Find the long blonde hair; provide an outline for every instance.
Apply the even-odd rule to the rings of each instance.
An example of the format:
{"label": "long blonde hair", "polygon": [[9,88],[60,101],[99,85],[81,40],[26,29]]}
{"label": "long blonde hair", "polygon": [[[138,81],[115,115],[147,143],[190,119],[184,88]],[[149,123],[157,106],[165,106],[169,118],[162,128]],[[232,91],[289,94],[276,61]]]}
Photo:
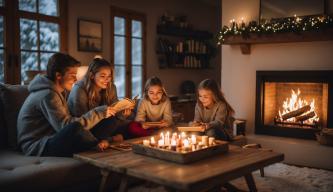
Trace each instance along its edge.
{"label": "long blonde hair", "polygon": [[[206,79],[202,81],[201,81],[199,85],[197,90],[199,90],[202,89],[210,90],[213,94],[213,98],[215,102],[221,102],[225,103],[227,111],[227,115],[226,119],[234,118],[233,117],[235,112],[233,108],[231,106],[226,100],[223,94],[215,80],[211,79]],[[199,99],[199,95],[198,91],[197,92],[197,102],[201,108],[203,106]]]}
{"label": "long blonde hair", "polygon": [[88,94],[88,105],[90,109],[91,109],[102,104],[111,105],[113,99],[116,97],[114,89],[112,80],[108,83],[107,88],[100,91],[99,92],[93,79],[93,78],[96,74],[102,67],[106,67],[110,68],[111,72],[111,76],[113,77],[113,68],[111,64],[107,61],[105,59],[99,58],[95,58],[90,64],[86,73],[83,79],[84,84],[84,88],[85,88]]}

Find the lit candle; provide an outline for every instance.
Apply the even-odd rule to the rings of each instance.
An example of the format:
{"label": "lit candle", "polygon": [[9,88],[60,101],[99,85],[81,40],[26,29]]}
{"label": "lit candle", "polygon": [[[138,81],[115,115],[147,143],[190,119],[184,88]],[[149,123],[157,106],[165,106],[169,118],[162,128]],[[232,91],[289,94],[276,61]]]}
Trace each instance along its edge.
{"label": "lit candle", "polygon": [[202,139],[202,144],[205,146],[209,145],[208,144],[208,136],[205,135],[201,137]]}
{"label": "lit candle", "polygon": [[146,146],[150,146],[150,141],[145,139],[144,141],[143,139],[143,145]]}
{"label": "lit candle", "polygon": [[167,132],[165,138],[165,144],[166,146],[170,146],[170,134],[171,133]]}
{"label": "lit candle", "polygon": [[154,137],[151,137],[150,142],[151,145],[153,146],[157,145],[156,144]]}
{"label": "lit candle", "polygon": [[165,140],[162,139],[158,140],[158,147],[164,147],[164,141]]}
{"label": "lit candle", "polygon": [[172,139],[171,142],[171,150],[176,150],[177,142],[175,139]]}
{"label": "lit candle", "polygon": [[172,135],[172,139],[176,139],[177,137],[177,133],[173,133]]}
{"label": "lit candle", "polygon": [[163,139],[164,141],[164,136],[163,131],[160,135],[160,139]]}
{"label": "lit candle", "polygon": [[191,136],[191,141],[194,146],[196,143],[196,136],[194,135]]}
{"label": "lit candle", "polygon": [[213,137],[209,137],[208,140],[209,146],[215,145],[214,144],[215,138]]}
{"label": "lit candle", "polygon": [[186,138],[183,142],[184,148],[186,152],[189,148],[189,142]]}
{"label": "lit candle", "polygon": [[191,145],[192,147],[192,151],[195,151],[196,149],[195,145]]}
{"label": "lit candle", "polygon": [[182,132],[181,134],[181,138],[184,139],[186,138],[186,136],[185,132]]}

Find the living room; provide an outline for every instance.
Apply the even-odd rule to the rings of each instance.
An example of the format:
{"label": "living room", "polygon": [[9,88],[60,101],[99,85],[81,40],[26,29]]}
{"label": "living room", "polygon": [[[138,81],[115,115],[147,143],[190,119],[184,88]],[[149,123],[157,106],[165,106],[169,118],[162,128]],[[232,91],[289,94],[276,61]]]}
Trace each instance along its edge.
{"label": "living room", "polygon": [[[333,8],[333,0],[287,2],[279,4],[285,8],[275,7],[274,1],[266,0],[199,0],[195,1],[187,0],[143,0],[139,1],[127,0],[67,0],[53,0],[50,6],[58,5],[58,19],[54,13],[43,15],[43,11],[22,5],[41,4],[47,5],[47,1],[15,1],[3,0],[0,4],[0,13],[2,20],[2,57],[0,66],[1,83],[13,85],[27,85],[31,79],[26,71],[33,73],[43,73],[46,67],[47,59],[54,53],[59,51],[69,54],[81,62],[81,69],[85,71],[96,55],[105,59],[115,66],[115,82],[119,97],[128,97],[141,96],[145,81],[152,76],[160,77],[171,100],[173,110],[183,115],[183,121],[188,122],[193,120],[195,103],[195,87],[204,79],[211,78],[218,82],[226,99],[235,111],[235,118],[245,123],[245,136],[241,136],[251,146],[261,146],[260,152],[265,153],[283,154],[284,161],[264,168],[265,176],[261,177],[256,163],[249,167],[257,186],[252,188],[248,173],[230,182],[241,190],[262,191],[332,191],[333,159],[332,134],[319,140],[315,134],[326,128],[332,128],[333,62],[331,55],[333,51],[332,18]],[[16,146],[16,122],[18,111],[28,93],[16,86],[15,92],[9,92],[1,87],[1,147],[6,149],[0,153],[0,185],[7,191],[19,191],[25,188],[29,191],[43,191],[47,189],[56,191],[79,190],[93,191],[98,189],[101,182],[107,183],[110,171],[100,171],[95,167],[106,166],[93,160],[96,156],[80,156],[75,158],[33,157],[25,156],[20,152],[11,150]],[[249,32],[245,29],[251,21],[256,21],[253,26],[263,24],[258,24],[265,14],[265,9],[277,11],[281,19],[273,22],[284,22],[283,17],[304,24],[305,20],[312,17],[328,24],[302,31],[290,28],[284,31],[275,32]],[[296,89],[295,83],[318,85],[314,90],[321,89],[318,93],[307,92],[310,86],[304,85],[298,96],[303,99],[315,94],[317,108],[316,117],[302,117],[305,113],[312,116],[312,108],[301,107],[305,112],[295,114],[299,109],[280,115],[276,113],[286,98],[285,94],[292,98],[292,89]],[[146,184],[141,185],[134,181],[134,187],[129,187],[128,191],[165,191],[163,187]],[[165,182],[161,176],[164,163],[153,167],[160,177],[150,177],[153,183]],[[42,22],[37,22],[30,31],[23,26],[31,21],[57,22],[57,29]],[[135,22],[140,23],[140,35],[136,36],[127,34]],[[233,30],[237,23],[237,30],[241,35],[228,31],[221,41],[221,33],[224,25]],[[82,25],[86,25],[97,30],[97,37],[89,37]],[[315,123],[280,121],[295,118],[315,119]],[[126,172],[137,176],[144,165],[138,165],[138,169],[126,168]],[[183,53],[183,46],[190,48],[192,34],[195,40],[192,53]],[[110,170],[124,170],[120,157],[109,162],[119,162],[119,167],[109,167]],[[279,87],[288,87],[287,91],[277,100]],[[189,30],[180,38],[178,28]],[[134,51],[141,52],[139,57],[132,52],[135,46],[140,47]],[[54,34],[49,39],[44,37],[45,33]],[[110,178],[122,178],[117,172]],[[271,94],[274,98],[274,103],[266,96]],[[227,186],[223,186],[222,190],[233,191]],[[141,174],[144,179],[149,180],[148,174]],[[171,27],[167,33],[161,27]],[[180,165],[175,165],[173,169],[181,170]],[[299,8],[298,12],[291,10],[294,6]],[[133,62],[133,58],[139,58],[139,63]],[[124,28],[123,32],[117,31],[117,27]],[[193,168],[192,172],[205,171]],[[80,39],[90,38],[89,47],[86,40]],[[76,183],[84,183],[78,189]],[[267,133],[272,127],[279,128]],[[125,181],[121,179],[120,190]],[[88,164],[84,159],[92,158]],[[113,153],[104,153],[104,157],[108,156]],[[204,190],[200,184],[197,190]],[[29,33],[31,38],[24,36]],[[271,87],[273,91],[267,92]],[[169,185],[174,186],[176,182]]]}

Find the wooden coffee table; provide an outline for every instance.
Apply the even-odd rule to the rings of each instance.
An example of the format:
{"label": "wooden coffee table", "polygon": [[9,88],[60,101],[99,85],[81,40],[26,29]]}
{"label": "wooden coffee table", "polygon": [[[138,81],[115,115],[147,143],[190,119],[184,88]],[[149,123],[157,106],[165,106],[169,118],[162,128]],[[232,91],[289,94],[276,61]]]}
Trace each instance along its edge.
{"label": "wooden coffee table", "polygon": [[220,186],[231,180],[244,176],[250,191],[257,191],[254,179],[253,180],[252,172],[269,165],[282,161],[285,158],[283,154],[265,150],[255,149],[244,149],[237,146],[229,145],[229,152],[210,157],[190,164],[179,164],[145,156],[133,153],[132,151],[119,151],[111,149],[103,152],[89,151],[73,155],[75,158],[91,164],[101,169],[102,179],[100,186],[100,191],[105,191],[110,180],[110,172],[116,172],[122,175],[119,191],[127,191],[127,184],[128,176],[134,177],[157,183],[163,186],[170,191],[203,191]]}

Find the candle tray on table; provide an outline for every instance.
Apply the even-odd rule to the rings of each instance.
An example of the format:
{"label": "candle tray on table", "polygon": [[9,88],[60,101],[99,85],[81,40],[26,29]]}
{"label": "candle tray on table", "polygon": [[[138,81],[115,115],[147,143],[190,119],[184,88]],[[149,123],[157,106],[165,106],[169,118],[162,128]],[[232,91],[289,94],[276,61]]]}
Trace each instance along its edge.
{"label": "candle tray on table", "polygon": [[[184,150],[183,148],[177,147],[177,149],[172,149],[169,147],[161,147],[153,146],[149,145],[149,146],[143,144],[143,139],[142,141],[138,141],[134,143],[132,143],[132,151],[136,153],[156,158],[160,159],[174,162],[178,163],[185,164],[193,162],[215,155],[228,152],[229,148],[228,146],[228,142],[219,140],[215,140],[213,145],[209,146],[203,146],[202,148],[193,150],[191,149]],[[199,136],[197,136],[198,139],[202,138]]]}

